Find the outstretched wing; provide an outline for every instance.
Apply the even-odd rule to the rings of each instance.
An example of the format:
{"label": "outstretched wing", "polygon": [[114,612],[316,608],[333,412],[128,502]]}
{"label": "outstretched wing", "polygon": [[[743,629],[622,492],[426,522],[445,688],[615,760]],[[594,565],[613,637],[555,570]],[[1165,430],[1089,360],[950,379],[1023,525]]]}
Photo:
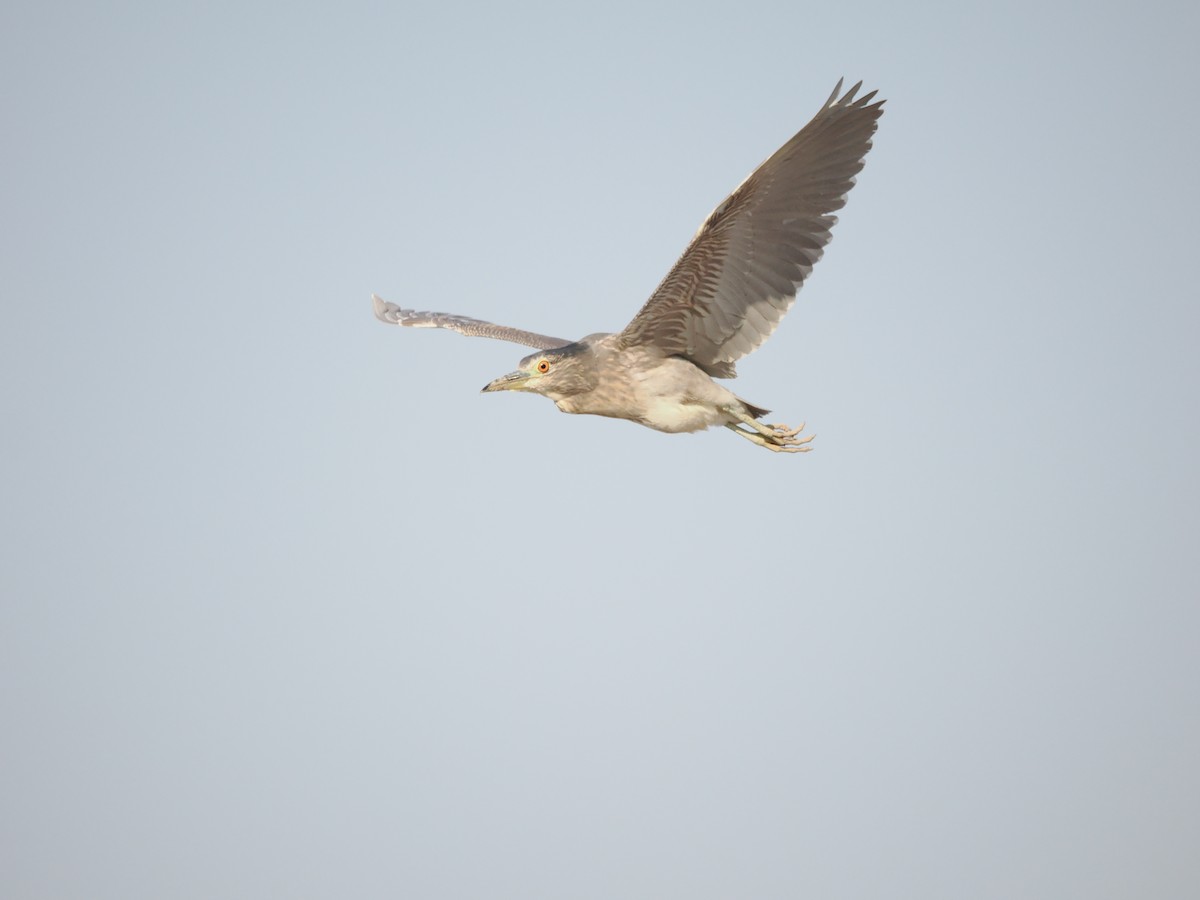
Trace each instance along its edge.
{"label": "outstretched wing", "polygon": [[507,341],[539,349],[550,349],[565,346],[571,341],[498,325],[468,317],[445,313],[405,310],[372,294],[375,316],[385,323],[411,327],[443,328],[468,336],[477,336]]}
{"label": "outstretched wing", "polygon": [[619,337],[621,347],[651,345],[667,354],[685,357],[713,376],[734,377],[733,362],[762,345],[795,300],[796,292],[822,254],[837,218],[831,214],[843,206],[870,146],[884,100],[873,103],[874,91],[855,101],[861,82],[839,99],[841,79],[827,102],[807,125],[757,169],[709,215],[677,263]]}

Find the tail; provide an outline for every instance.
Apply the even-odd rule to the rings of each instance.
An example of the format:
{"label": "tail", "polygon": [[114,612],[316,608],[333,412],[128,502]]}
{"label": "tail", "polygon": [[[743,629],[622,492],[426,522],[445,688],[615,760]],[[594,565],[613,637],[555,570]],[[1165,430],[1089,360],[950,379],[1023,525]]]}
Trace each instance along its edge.
{"label": "tail", "polygon": [[770,410],[758,407],[749,403],[738,396],[739,403],[740,401],[746,412],[754,418],[759,419],[769,414]]}

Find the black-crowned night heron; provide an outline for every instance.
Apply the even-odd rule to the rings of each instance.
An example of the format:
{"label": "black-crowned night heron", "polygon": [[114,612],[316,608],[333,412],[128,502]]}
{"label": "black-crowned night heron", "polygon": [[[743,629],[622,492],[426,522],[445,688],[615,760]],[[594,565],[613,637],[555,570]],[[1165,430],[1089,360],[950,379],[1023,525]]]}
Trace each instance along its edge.
{"label": "black-crowned night heron", "polygon": [[772,334],[831,237],[830,231],[869,149],[885,101],[872,102],[875,91],[855,100],[861,81],[839,98],[841,80],[827,102],[803,129],[771,156],[708,216],[677,263],[630,323],[620,333],[596,333],[574,342],[451,314],[406,310],[373,296],[375,314],[384,322],[406,326],[447,328],[465,335],[502,339],[538,349],[520,362],[518,369],[487,384],[482,391],[523,391],[546,395],[564,412],[624,418],[663,432],[695,432],[720,424],[758,445],[774,451],[807,452],[812,436],[798,437],[802,429],[759,422],[768,411],[745,401],[711,379],[735,377],[735,361],[755,350]]}

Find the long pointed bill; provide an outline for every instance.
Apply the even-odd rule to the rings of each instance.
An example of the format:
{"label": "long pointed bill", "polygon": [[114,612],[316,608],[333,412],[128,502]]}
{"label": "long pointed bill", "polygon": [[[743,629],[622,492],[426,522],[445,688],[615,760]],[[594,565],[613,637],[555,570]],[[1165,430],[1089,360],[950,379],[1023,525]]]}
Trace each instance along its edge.
{"label": "long pointed bill", "polygon": [[492,392],[508,390],[522,390],[530,378],[529,374],[521,371],[515,371],[500,377],[487,384],[482,390],[482,392]]}

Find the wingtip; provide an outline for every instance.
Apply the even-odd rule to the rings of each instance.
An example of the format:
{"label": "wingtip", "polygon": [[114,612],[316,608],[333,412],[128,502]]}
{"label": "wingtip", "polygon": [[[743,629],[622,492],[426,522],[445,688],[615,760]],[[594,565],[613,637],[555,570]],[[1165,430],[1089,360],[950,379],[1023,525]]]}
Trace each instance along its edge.
{"label": "wingtip", "polygon": [[827,107],[832,106],[836,101],[841,90],[844,81],[844,77],[840,77],[825,105]]}
{"label": "wingtip", "polygon": [[397,319],[388,313],[395,307],[372,292],[371,296],[375,317],[381,321],[390,324],[397,324]]}
{"label": "wingtip", "polygon": [[[885,101],[884,99],[875,100],[877,94],[879,90],[873,90],[861,97],[855,99],[863,84],[861,79],[846,91],[844,95],[839,97],[844,81],[844,77],[839,79],[829,99],[826,103],[826,108],[837,107],[867,108],[869,104],[871,108],[881,107]],[[870,102],[874,100],[874,105]]]}

